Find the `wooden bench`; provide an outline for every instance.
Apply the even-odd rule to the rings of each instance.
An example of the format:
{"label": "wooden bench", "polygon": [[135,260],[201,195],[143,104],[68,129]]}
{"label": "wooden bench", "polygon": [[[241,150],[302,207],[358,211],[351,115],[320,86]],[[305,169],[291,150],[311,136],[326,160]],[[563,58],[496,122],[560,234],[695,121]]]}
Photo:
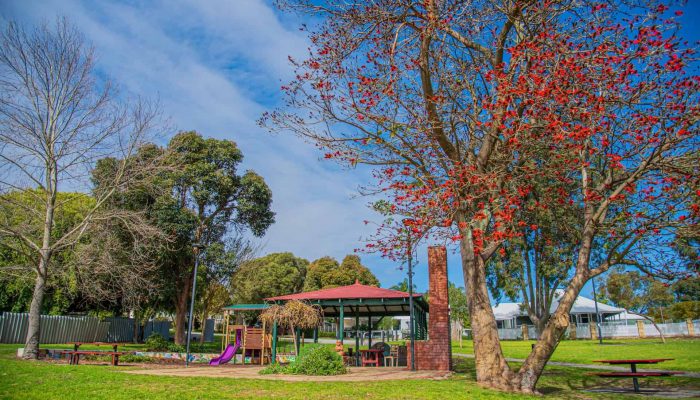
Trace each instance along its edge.
{"label": "wooden bench", "polygon": [[122,352],[110,351],[101,351],[77,350],[68,350],[59,352],[62,354],[68,354],[70,357],[69,365],[79,365],[80,355],[110,355],[112,358],[111,365],[118,366],[119,356],[126,353]]}

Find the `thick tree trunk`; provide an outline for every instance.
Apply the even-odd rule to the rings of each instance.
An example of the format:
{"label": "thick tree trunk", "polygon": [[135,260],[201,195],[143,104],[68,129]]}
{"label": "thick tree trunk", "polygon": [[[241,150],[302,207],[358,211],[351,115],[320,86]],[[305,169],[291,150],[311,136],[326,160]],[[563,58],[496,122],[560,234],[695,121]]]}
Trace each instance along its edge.
{"label": "thick tree trunk", "polygon": [[556,311],[550,317],[540,335],[539,339],[518,372],[518,391],[535,394],[537,382],[569,324],[570,311],[583,286],[589,279],[589,263],[592,241],[592,235],[588,235],[584,239],[578,254],[576,272],[559,301]]}
{"label": "thick tree trunk", "polygon": [[40,322],[43,299],[45,293],[47,261],[45,256],[41,256],[40,263],[38,270],[29,312],[28,328],[23,357],[25,359],[37,359],[39,354],[40,332]]}
{"label": "thick tree trunk", "polygon": [[475,256],[471,236],[465,236],[461,241],[461,248],[462,264],[473,336],[477,383],[481,386],[509,391],[517,390],[516,374],[509,367],[501,349],[497,326],[488,295],[485,266],[481,257]]}
{"label": "thick tree trunk", "polygon": [[175,314],[175,344],[182,345],[186,345],[187,324],[188,302],[191,283],[191,279],[187,276],[179,286],[176,291]]}

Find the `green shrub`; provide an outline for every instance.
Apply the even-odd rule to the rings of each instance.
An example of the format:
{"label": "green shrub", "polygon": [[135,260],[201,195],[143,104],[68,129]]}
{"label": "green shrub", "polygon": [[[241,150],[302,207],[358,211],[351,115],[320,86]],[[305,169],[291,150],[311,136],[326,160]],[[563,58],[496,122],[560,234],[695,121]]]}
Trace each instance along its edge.
{"label": "green shrub", "polygon": [[328,346],[320,345],[306,345],[300,352],[298,359],[294,364],[295,373],[306,375],[337,375],[347,373],[341,356]]}
{"label": "green shrub", "polygon": [[267,368],[262,369],[259,373],[263,375],[276,374],[288,374],[292,373],[289,370],[289,366],[285,365],[282,365],[278,363],[274,363],[276,364],[271,364],[266,367]]}
{"label": "green shrub", "polygon": [[154,333],[145,340],[145,346],[147,351],[165,351],[169,350],[171,343],[167,340],[160,334]]}
{"label": "green shrub", "polygon": [[121,356],[120,357],[119,361],[122,362],[129,362],[146,363],[153,362],[156,360],[152,358],[147,356],[146,356],[131,354],[125,354]]}
{"label": "green shrub", "polygon": [[307,345],[302,348],[299,355],[296,360],[287,366],[281,366],[278,364],[271,365],[261,371],[260,374],[289,374],[312,375],[320,375],[322,376],[343,374],[347,372],[341,356],[328,346],[315,344],[313,345]]}
{"label": "green shrub", "polygon": [[180,345],[173,343],[168,343],[166,350],[170,352],[177,353],[182,353],[186,352],[186,350],[185,346]]}

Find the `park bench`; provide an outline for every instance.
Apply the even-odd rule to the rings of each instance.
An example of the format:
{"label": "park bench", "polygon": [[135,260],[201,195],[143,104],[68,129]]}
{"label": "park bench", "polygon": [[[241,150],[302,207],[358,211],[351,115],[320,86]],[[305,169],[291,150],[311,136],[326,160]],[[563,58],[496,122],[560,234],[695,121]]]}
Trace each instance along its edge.
{"label": "park bench", "polygon": [[607,363],[611,365],[631,365],[631,372],[602,372],[592,373],[592,375],[610,378],[632,378],[634,390],[636,392],[640,392],[638,378],[643,377],[667,377],[675,375],[682,374],[682,372],[664,371],[650,371],[638,372],[636,368],[636,364],[656,364],[664,361],[673,360],[671,359],[637,359],[633,360],[596,360],[595,362]]}
{"label": "park bench", "polygon": [[69,355],[70,359],[69,363],[72,365],[75,365],[79,364],[80,356],[83,355],[110,355],[112,359],[111,360],[111,365],[118,366],[119,356],[125,354],[125,352],[109,351],[85,350],[66,350],[59,353]]}

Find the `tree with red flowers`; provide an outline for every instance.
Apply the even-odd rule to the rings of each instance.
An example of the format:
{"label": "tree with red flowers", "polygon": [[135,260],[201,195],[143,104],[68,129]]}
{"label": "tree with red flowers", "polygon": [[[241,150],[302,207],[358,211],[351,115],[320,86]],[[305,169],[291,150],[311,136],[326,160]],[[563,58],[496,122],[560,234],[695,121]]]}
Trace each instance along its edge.
{"label": "tree with red flowers", "polygon": [[[698,181],[698,83],[692,51],[677,35],[678,26],[667,6],[638,1],[623,5],[585,1],[419,1],[344,2],[339,5],[315,5],[299,0],[285,6],[321,17],[318,27],[309,33],[312,45],[307,60],[291,60],[298,69],[296,79],[282,88],[287,94],[288,108],[265,115],[261,122],[272,129],[289,130],[313,141],[330,158],[350,166],[364,164],[376,167],[374,193],[384,197],[376,206],[388,215],[369,247],[391,258],[401,258],[407,229],[413,237],[459,245],[474,341],[477,381],[483,386],[532,393],[544,367],[569,323],[569,312],[584,283],[615,265],[632,264],[650,273],[672,276],[687,272],[668,263],[661,268],[648,260],[646,250],[659,247],[699,206],[688,201],[692,183]],[[524,212],[535,178],[545,196],[534,207],[562,207],[580,220],[570,281],[531,354],[519,369],[510,368],[502,353],[488,294],[486,263],[511,241],[538,229],[537,212]]]}

